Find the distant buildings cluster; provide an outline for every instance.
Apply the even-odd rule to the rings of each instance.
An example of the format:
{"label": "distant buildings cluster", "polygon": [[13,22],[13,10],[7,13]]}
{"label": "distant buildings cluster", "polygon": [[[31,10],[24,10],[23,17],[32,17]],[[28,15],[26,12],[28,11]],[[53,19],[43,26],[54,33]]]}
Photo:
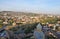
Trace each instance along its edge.
{"label": "distant buildings cluster", "polygon": [[[55,17],[60,18],[60,16],[50,15],[43,15],[43,14],[35,16],[29,16],[25,15],[17,16],[12,16],[9,14],[5,13],[2,15],[0,15],[0,23],[4,24],[3,25],[16,26],[18,24],[23,24],[30,23],[41,22],[42,20],[42,24],[44,24],[43,20],[44,22],[44,18],[45,20],[50,17],[51,18],[57,18]],[[59,22],[58,20],[56,24],[48,23],[49,26],[58,25],[60,24],[60,19]],[[13,13],[13,15],[14,15],[14,14]],[[46,22],[46,24],[47,24],[47,23]]]}

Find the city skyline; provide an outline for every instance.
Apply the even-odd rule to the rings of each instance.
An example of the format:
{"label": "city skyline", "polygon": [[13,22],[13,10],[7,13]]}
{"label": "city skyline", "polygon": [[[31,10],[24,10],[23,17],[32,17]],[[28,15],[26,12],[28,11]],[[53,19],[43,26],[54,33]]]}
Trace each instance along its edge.
{"label": "city skyline", "polygon": [[51,13],[56,14],[60,14],[60,0],[0,0],[0,11],[15,11],[28,12],[36,12],[40,13],[38,12],[46,13],[51,14],[49,13],[53,14]]}

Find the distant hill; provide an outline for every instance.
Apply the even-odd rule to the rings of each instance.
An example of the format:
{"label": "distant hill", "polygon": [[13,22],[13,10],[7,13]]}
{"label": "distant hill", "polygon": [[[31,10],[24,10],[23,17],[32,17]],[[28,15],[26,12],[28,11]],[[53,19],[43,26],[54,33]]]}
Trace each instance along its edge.
{"label": "distant hill", "polygon": [[19,16],[23,15],[32,16],[37,16],[41,14],[31,13],[24,12],[20,12],[8,11],[1,11],[0,14],[2,14],[6,13],[14,16],[18,15]]}

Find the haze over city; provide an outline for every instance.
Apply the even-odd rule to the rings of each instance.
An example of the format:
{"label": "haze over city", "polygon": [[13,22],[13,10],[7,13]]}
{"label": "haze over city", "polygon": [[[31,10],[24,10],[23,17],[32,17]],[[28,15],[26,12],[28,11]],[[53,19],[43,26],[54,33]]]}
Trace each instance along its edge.
{"label": "haze over city", "polygon": [[51,13],[56,14],[60,14],[60,0],[0,0],[0,11],[16,11],[27,12],[31,12],[42,13],[53,14]]}

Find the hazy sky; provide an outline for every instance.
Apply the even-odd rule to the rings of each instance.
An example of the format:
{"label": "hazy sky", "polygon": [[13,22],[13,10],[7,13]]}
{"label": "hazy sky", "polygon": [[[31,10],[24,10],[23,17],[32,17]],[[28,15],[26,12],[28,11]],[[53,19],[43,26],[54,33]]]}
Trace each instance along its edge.
{"label": "hazy sky", "polygon": [[46,13],[47,12],[52,13],[50,12],[58,13],[59,15],[60,11],[60,0],[0,0],[0,11],[8,11],[6,10],[11,11],[21,11],[34,12],[45,12]]}

